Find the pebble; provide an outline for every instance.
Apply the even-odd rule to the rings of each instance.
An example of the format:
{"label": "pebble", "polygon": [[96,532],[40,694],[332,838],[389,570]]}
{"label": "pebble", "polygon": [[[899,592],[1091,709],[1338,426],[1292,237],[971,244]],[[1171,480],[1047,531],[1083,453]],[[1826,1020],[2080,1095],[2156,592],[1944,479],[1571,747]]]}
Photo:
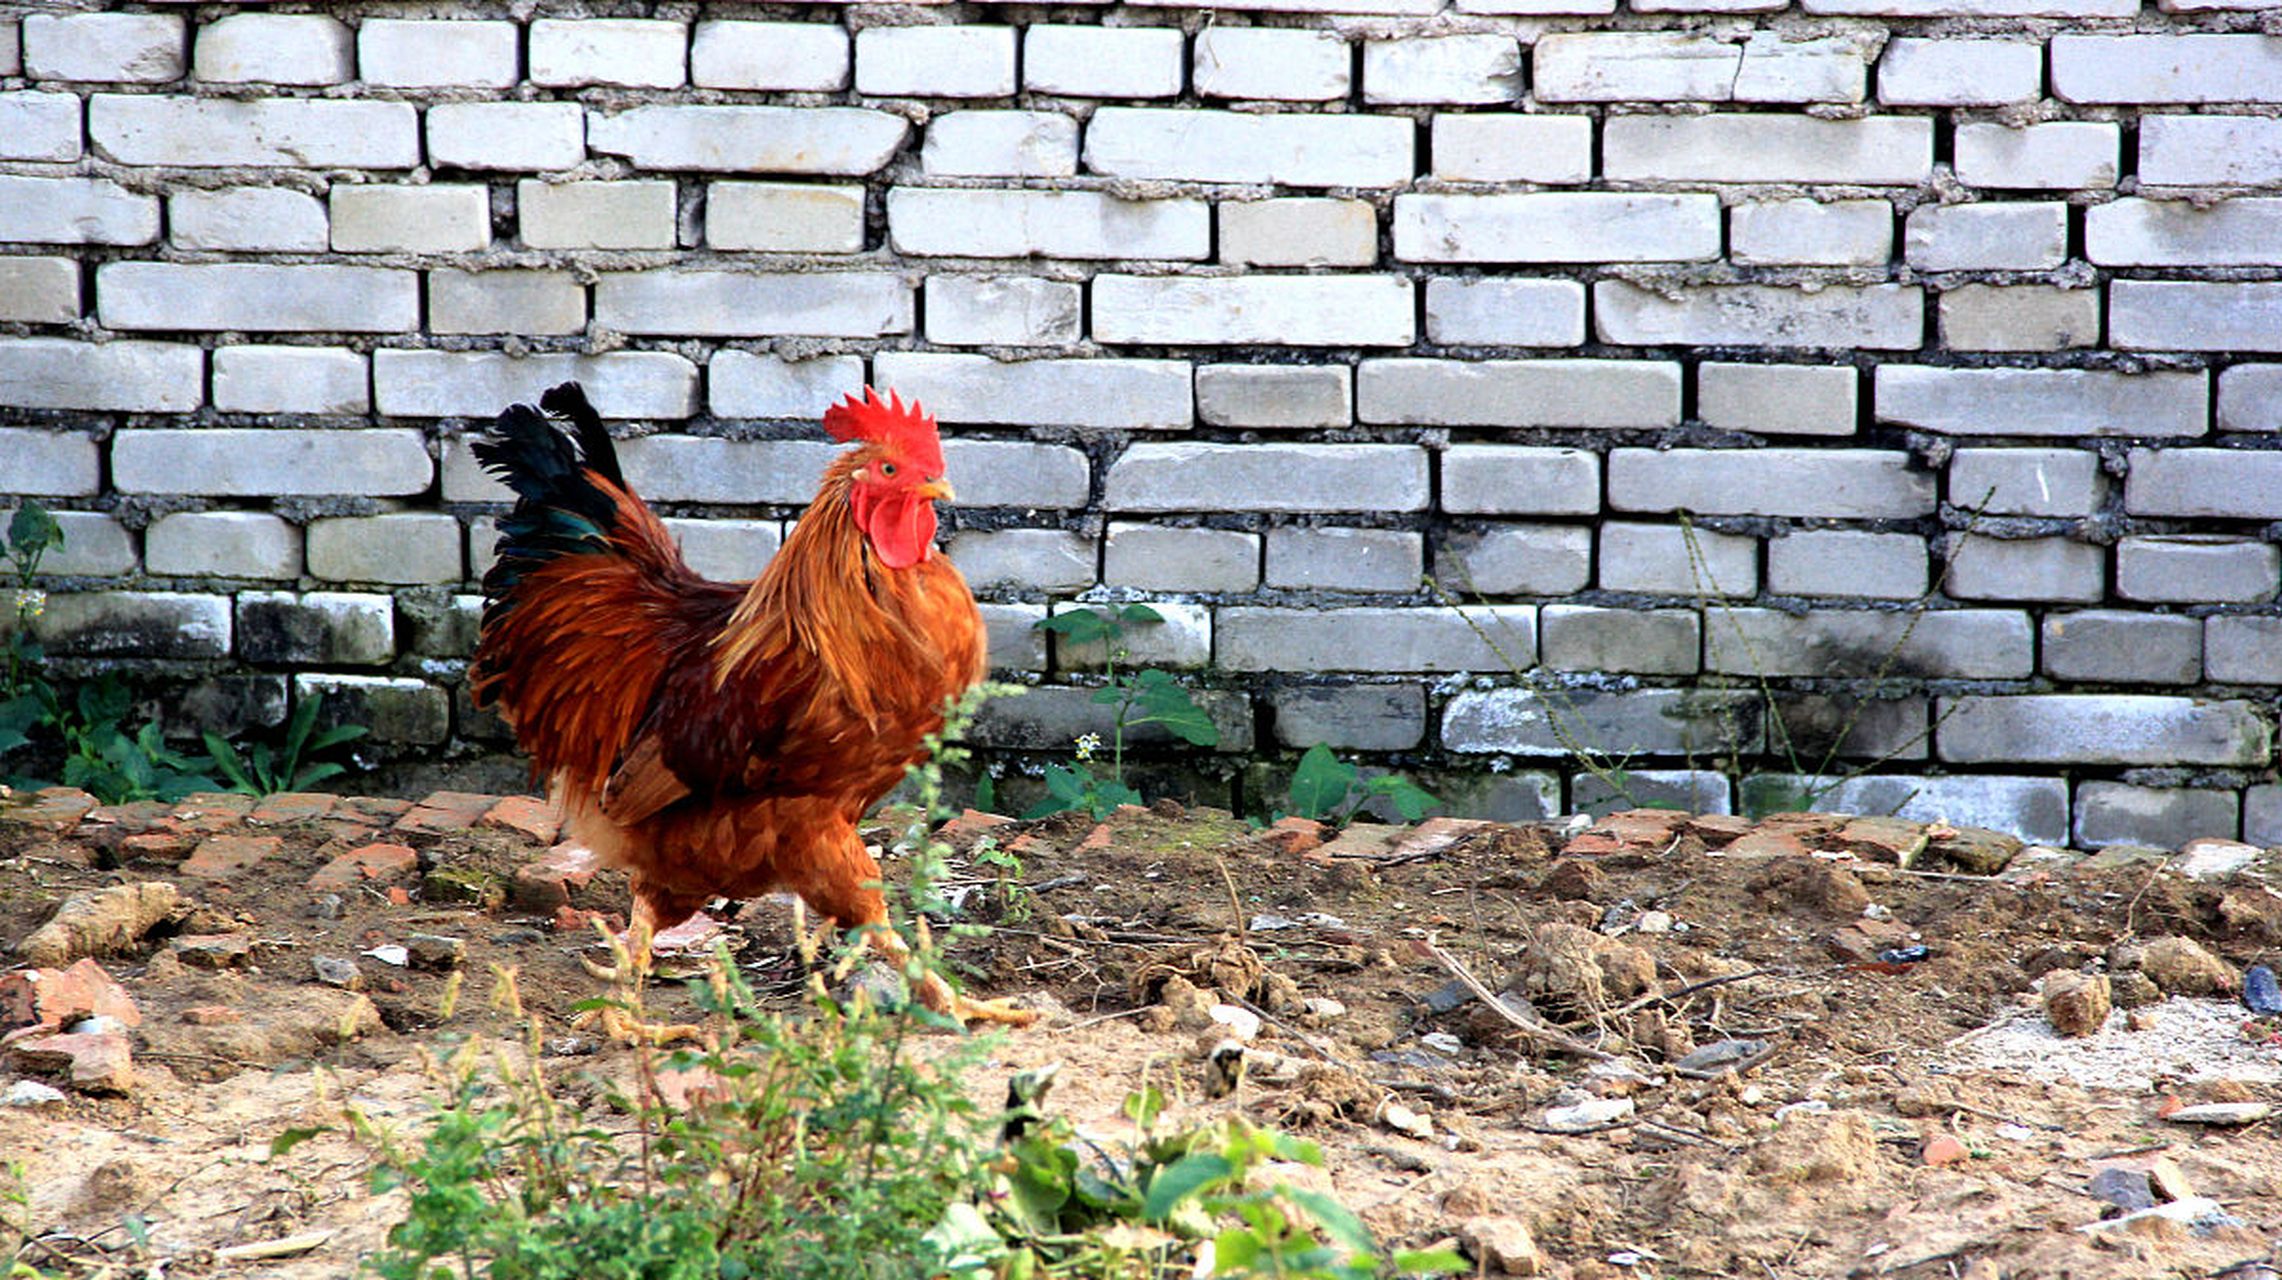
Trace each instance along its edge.
{"label": "pebble", "polygon": [[313,900],[307,908],[307,914],[314,918],[325,920],[339,920],[345,916],[346,906],[345,901],[341,895],[336,893],[325,893]]}
{"label": "pebble", "polygon": [[34,1107],[58,1104],[65,1101],[66,1095],[61,1091],[42,1082],[30,1080],[18,1080],[10,1085],[4,1093],[0,1093],[0,1106],[15,1107]]}
{"label": "pebble", "polygon": [[1959,1163],[1969,1159],[1971,1153],[1964,1143],[1952,1135],[1940,1134],[1926,1143],[1921,1152],[1921,1159],[1924,1164],[1936,1167]]}
{"label": "pebble", "polygon": [[312,958],[312,967],[316,980],[328,986],[351,991],[361,990],[364,984],[363,974],[354,961],[338,957],[318,956]]}
{"label": "pebble", "polygon": [[1422,1140],[1431,1140],[1434,1135],[1433,1127],[1430,1120],[1413,1109],[1399,1102],[1389,1101],[1381,1107],[1378,1118],[1388,1129]]}
{"label": "pebble", "polygon": [[1726,1039],[1700,1047],[1671,1064],[1675,1073],[1689,1078],[1702,1079],[1713,1078],[1730,1069],[1747,1069],[1768,1053],[1770,1046],[1768,1041],[1751,1039]]}
{"label": "pebble", "polygon": [[601,1046],[598,1040],[589,1036],[569,1035],[547,1040],[545,1048],[548,1055],[559,1057],[587,1056],[597,1053]]}
{"label": "pebble", "polygon": [[2243,1004],[2253,1012],[2262,1015],[2282,1015],[2282,982],[2278,982],[2275,971],[2266,965],[2253,965],[2245,972],[2243,983]]}
{"label": "pebble", "polygon": [[1652,910],[1642,913],[1634,926],[1638,932],[1646,934],[1663,934],[1672,932],[1675,927],[1675,921],[1671,913],[1659,910]]}
{"label": "pebble", "polygon": [[2099,1170],[2090,1180],[2088,1189],[2093,1196],[2128,1213],[2152,1207],[2158,1202],[2147,1173],[2137,1169],[2110,1167]]}
{"label": "pebble", "polygon": [[1542,1123],[1545,1128],[1562,1133],[1574,1133],[1590,1131],[1631,1117],[1637,1108],[1629,1097],[1601,1098],[1595,1097],[1567,1105],[1548,1108],[1543,1114]]}
{"label": "pebble", "polygon": [[2231,1102],[2227,1103],[2211,1103],[2182,1107],[2163,1117],[2175,1123],[2198,1124],[2216,1126],[2237,1126],[2251,1124],[2265,1119],[2274,1112],[2274,1105],[2266,1102]]}
{"label": "pebble", "polygon": [[1302,1004],[1302,1020],[1314,1024],[1322,1024],[1345,1016],[1347,1008],[1341,1001],[1327,997],[1309,997]]}
{"label": "pebble", "polygon": [[410,967],[431,970],[445,970],[458,968],[465,958],[466,945],[463,939],[427,934],[412,934],[405,939]]}
{"label": "pebble", "polygon": [[1465,1047],[1464,1042],[1459,1036],[1445,1032],[1430,1032],[1419,1036],[1420,1042],[1430,1048],[1442,1053],[1454,1056],[1462,1053]]}
{"label": "pebble", "polygon": [[1239,1006],[1224,1004],[1215,1004],[1210,1007],[1207,1012],[1212,1021],[1228,1029],[1229,1033],[1237,1039],[1247,1041],[1256,1038],[1262,1028],[1262,1022],[1259,1016]]}

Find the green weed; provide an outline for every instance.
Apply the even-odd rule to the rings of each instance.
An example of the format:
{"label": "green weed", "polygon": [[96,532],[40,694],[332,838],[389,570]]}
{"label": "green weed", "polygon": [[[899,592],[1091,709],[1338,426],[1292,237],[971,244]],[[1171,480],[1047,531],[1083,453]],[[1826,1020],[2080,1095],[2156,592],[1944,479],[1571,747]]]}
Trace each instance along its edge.
{"label": "green weed", "polygon": [[1211,747],[1219,742],[1218,728],[1185,687],[1164,670],[1119,671],[1119,663],[1130,654],[1120,643],[1129,625],[1163,622],[1162,615],[1146,604],[1132,603],[1115,608],[1072,608],[1033,623],[1035,628],[1059,634],[1070,645],[1102,645],[1104,684],[1092,694],[1093,703],[1113,708],[1108,774],[1097,774],[1091,765],[1102,743],[1091,733],[1079,740],[1077,756],[1071,765],[1051,764],[1045,770],[1047,797],[1023,816],[1031,819],[1066,810],[1082,811],[1099,820],[1121,804],[1142,804],[1142,795],[1126,783],[1124,764],[1128,730],[1153,723],[1192,745]]}

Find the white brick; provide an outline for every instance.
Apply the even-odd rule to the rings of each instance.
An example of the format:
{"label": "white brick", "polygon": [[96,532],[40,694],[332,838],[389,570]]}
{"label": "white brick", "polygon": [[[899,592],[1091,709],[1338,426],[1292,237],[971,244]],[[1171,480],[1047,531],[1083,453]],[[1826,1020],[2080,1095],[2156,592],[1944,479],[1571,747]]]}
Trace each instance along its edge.
{"label": "white brick", "polygon": [[1773,32],[1758,32],[1741,44],[1685,32],[1594,32],[1547,35],[1535,45],[1533,90],[1539,101],[1625,101],[1860,102],[1864,95],[1865,52],[1857,41],[1845,38],[1794,40]]}
{"label": "white brick", "polygon": [[931,175],[962,176],[1059,177],[1077,173],[1078,125],[1074,118],[1056,112],[972,110],[948,112],[934,117],[928,124],[921,156],[923,170]]}
{"label": "white brick", "polygon": [[1379,242],[1376,208],[1368,201],[1310,197],[1223,203],[1218,206],[1220,262],[1243,266],[1367,266],[1376,262]]}
{"label": "white brick", "polygon": [[697,413],[697,368],[688,358],[665,352],[619,351],[594,356],[559,353],[515,357],[496,352],[447,352],[382,348],[374,353],[375,408],[385,417],[470,417],[488,419],[515,403],[536,403],[545,390],[564,381],[578,380],[599,413],[610,418],[685,418]]}
{"label": "white brick", "polygon": [[215,410],[226,413],[351,415],[365,413],[370,406],[366,355],[341,348],[231,345],[218,348],[213,355],[213,399]]}
{"label": "white brick", "polygon": [[1969,536],[1959,539],[1950,552],[1950,565],[1943,581],[1945,592],[1956,599],[2061,602],[2097,605],[2105,594],[2105,549],[2062,537],[1999,540],[1989,537]]}
{"label": "white brick", "polygon": [[1913,534],[1871,532],[1851,530],[1803,530],[1768,542],[1768,590],[1776,595],[1907,600],[1923,595],[1928,584],[1928,558],[1925,540]]}
{"label": "white brick", "polygon": [[1715,114],[1703,116],[1624,116],[1608,119],[1603,130],[1603,175],[1611,180],[1692,181],[1719,183],[1774,183],[1793,182],[1915,186],[1931,177],[1933,147],[1932,120],[1922,117],[1876,117],[1854,120],[1829,120],[1795,115]]}
{"label": "white brick", "polygon": [[183,18],[170,14],[96,13],[26,15],[21,22],[22,60],[25,75],[32,80],[159,83],[180,79],[185,72],[185,27]]}
{"label": "white brick", "polygon": [[1451,514],[1595,515],[1600,511],[1600,456],[1580,449],[1536,446],[1460,444],[1444,450],[1441,460],[1441,510]]}
{"label": "white brick", "polygon": [[1346,427],[1354,421],[1350,371],[1343,365],[1289,365],[1205,364],[1195,370],[1195,388],[1198,416],[1209,425],[1242,428],[1291,428]]}
{"label": "white brick", "polygon": [[2282,198],[2238,197],[2200,206],[2194,202],[2124,198],[2086,211],[2086,256],[2094,263],[2117,266],[2259,266],[2272,264],[2276,240],[2282,237]]}
{"label": "white brick", "polygon": [[1174,260],[1202,260],[1211,252],[1210,209],[1202,200],[1124,200],[1102,192],[1006,190],[896,187],[886,197],[889,242],[898,253],[921,256],[1094,259],[1160,258]]}
{"label": "white brick", "polygon": [[1261,545],[1259,535],[1225,530],[1111,522],[1105,539],[1103,580],[1106,584],[1155,591],[1189,591],[1250,592],[1258,586],[1261,573]]}
{"label": "white brick", "polygon": [[875,385],[899,387],[907,396],[918,396],[943,424],[1049,425],[1122,429],[1187,428],[1193,423],[1190,365],[1185,361],[1156,359],[1051,359],[1001,363],[980,354],[881,352],[874,359]]}
{"label": "white brick", "polygon": [[1846,437],[1856,431],[1859,375],[1851,366],[1764,365],[1705,362],[1697,370],[1698,415],[1708,427],[1764,434]]}
{"label": "white brick", "polygon": [[1705,261],[1717,258],[1721,250],[1719,201],[1712,195],[1617,192],[1554,192],[1474,194],[1408,194],[1396,196],[1393,228],[1394,256],[1403,261],[1446,262],[1570,262]]}
{"label": "white brick", "polygon": [[638,168],[784,174],[866,175],[881,168],[901,147],[909,127],[899,115],[862,108],[668,104],[638,107],[614,114],[589,113],[588,145],[594,152],[625,157]]}
{"label": "white brick", "polygon": [[535,171],[567,169],[585,160],[585,111],[579,104],[567,102],[470,102],[433,104],[426,111],[426,126],[429,161],[436,166],[484,170]]}
{"label": "white brick", "polygon": [[720,582],[747,582],[759,575],[782,543],[781,522],[769,520],[667,518],[663,521],[680,546],[685,563],[702,576]]}
{"label": "white brick", "polygon": [[1893,236],[1893,208],[1884,200],[1817,200],[1803,198],[1738,204],[1729,213],[1730,257],[1738,265],[1882,266],[1891,255]]}
{"label": "white brick", "polygon": [[1105,107],[1096,111],[1087,125],[1084,158],[1089,169],[1104,176],[1307,186],[1389,187],[1409,182],[1414,175],[1414,132],[1412,122],[1403,118],[1313,114],[1257,115],[1205,110]]}
{"label": "white brick", "polygon": [[13,19],[0,22],[0,74],[12,75],[21,70],[21,52],[20,25]]}
{"label": "white brick", "polygon": [[2282,365],[2270,363],[2243,363],[2221,371],[2218,387],[2216,414],[2218,429],[2223,432],[2255,431],[2282,434]]}
{"label": "white brick", "polygon": [[1563,279],[1536,279],[1497,276],[1466,278],[1431,278],[1426,283],[1425,322],[1429,342],[1463,346],[1569,347],[1581,345],[1585,336],[1585,289],[1581,282]]}
{"label": "white brick", "polygon": [[858,393],[865,382],[863,359],[853,356],[827,356],[796,362],[769,355],[726,349],[715,352],[708,366],[709,407],[714,416],[736,418],[781,418],[820,420],[825,411],[845,394]]}
{"label": "white brick", "polygon": [[[1754,596],[1759,590],[1758,543],[1750,537],[1676,525],[1645,524],[1611,520],[1600,525],[1598,584],[1604,590],[1678,596],[1725,598]],[[1726,633],[1733,625],[1724,613],[1713,624],[1714,633]]]}
{"label": "white brick", "polygon": [[511,21],[459,21],[368,18],[359,25],[358,55],[361,78],[370,84],[412,88],[504,88],[515,84],[518,72],[519,28]]}
{"label": "white brick", "polygon": [[861,30],[856,37],[855,87],[858,94],[953,98],[1010,97],[1016,89],[1016,36],[1014,27],[963,25],[959,26],[877,27]]}
{"label": "white brick", "polygon": [[235,187],[212,190],[177,190],[168,196],[171,239],[176,247],[187,249],[322,252],[330,248],[331,234],[325,203],[313,196],[284,187]]}
{"label": "white brick", "polygon": [[1923,296],[1918,286],[1893,284],[1863,286],[1831,285],[1815,291],[1772,285],[1717,285],[1680,289],[1673,297],[1618,280],[1603,280],[1593,286],[1597,333],[1606,342],[1645,345],[1671,344],[1896,349],[1917,349],[1923,337]]}
{"label": "white brick", "polygon": [[1902,37],[1889,42],[1879,65],[1878,98],[1888,105],[1939,106],[1997,105],[2037,99],[2042,93],[2043,51],[2041,44],[2009,40],[1934,39]]}
{"label": "white brick", "polygon": [[1477,595],[1570,595],[1583,590],[1591,581],[1593,532],[1589,526],[1514,523],[1494,525],[1480,532],[1455,533],[1436,552],[1434,571],[1444,587],[1466,597]]}
{"label": "white brick", "polygon": [[2267,185],[2282,183],[2282,120],[2257,116],[2148,114],[2140,117],[2139,176],[2142,186]]}
{"label": "white brick", "polygon": [[536,84],[553,87],[604,85],[638,88],[675,88],[684,84],[689,28],[678,22],[646,19],[586,18],[570,20],[539,19],[529,25],[529,79]]}
{"label": "white brick", "polygon": [[2153,34],[2149,35],[2056,35],[2050,45],[2053,95],[2069,102],[2130,104],[2163,103],[2282,102],[2282,37],[2245,34]]}
{"label": "white brick", "polygon": [[407,270],[355,266],[234,263],[179,264],[147,262],[113,262],[97,269],[98,312],[105,326],[122,329],[285,331],[409,332],[419,325],[418,273]]}
{"label": "white brick", "polygon": [[1000,588],[1067,593],[1086,589],[1096,582],[1096,555],[1092,539],[1060,529],[1019,529],[994,530],[961,530],[948,538],[944,551],[975,590],[986,591]]}
{"label": "white brick", "polygon": [[1297,346],[1405,346],[1415,340],[1414,284],[1404,277],[1364,275],[1252,276],[1212,278],[1148,277],[1104,274],[1095,277],[1092,289],[1092,332],[1099,341],[1207,345],[1269,343]]}
{"label": "white brick", "polygon": [[1091,465],[1086,455],[1075,448],[1018,441],[960,440],[944,441],[946,466],[956,485],[959,506],[1037,509],[1074,509],[1086,507],[1090,494]]}
{"label": "white brick", "polygon": [[2099,288],[2062,288],[2057,286],[1968,284],[1945,291],[1939,298],[1941,344],[1954,351],[2053,351],[2099,344],[2101,307]]}
{"label": "white brick", "polygon": [[2282,352],[2282,283],[2114,280],[2109,287],[2109,343],[2117,348],[2137,350],[2204,350]]}
{"label": "white brick", "polygon": [[1335,527],[1283,527],[1269,530],[1266,541],[1266,585],[1272,588],[1405,593],[1420,590],[1424,568],[1423,538],[1415,531]]}
{"label": "white brick", "polygon": [[464,578],[461,529],[454,516],[432,513],[393,513],[373,516],[316,519],[306,529],[306,553],[309,575],[318,580],[412,585],[457,582]]}
{"label": "white brick", "polygon": [[67,324],[79,318],[81,306],[79,261],[62,257],[0,256],[0,321],[42,324]]}
{"label": "white brick", "polygon": [[2005,609],[1929,610],[1916,614],[1913,628],[1901,632],[1893,612],[1866,610],[1817,610],[1796,614],[1774,609],[1741,608],[1716,614],[1706,632],[1706,670],[1757,677],[1786,675],[1857,678],[1860,672],[1877,669],[1891,657],[1892,669],[1925,678],[2022,679],[2033,673],[2034,631],[2025,612]]}
{"label": "white brick", "polygon": [[977,606],[983,618],[986,637],[987,663],[992,671],[1043,671],[1046,667],[1046,633],[1036,630],[1034,625],[1048,615],[1045,604],[980,602]]}
{"label": "white brick", "polygon": [[2270,757],[2269,729],[2248,702],[2145,695],[2091,695],[1970,696],[1940,699],[1936,716],[1938,757],[1948,762],[2103,763],[2175,767],[2196,764],[2227,766],[2264,765]]}
{"label": "white brick", "polygon": [[[112,516],[90,512],[55,511],[50,513],[64,538],[61,545],[50,549],[41,559],[39,572],[42,577],[86,576],[119,577],[132,573],[137,565],[134,536]],[[0,508],[0,528],[6,528],[16,512]]]}
{"label": "white brick", "polygon": [[873,337],[911,332],[914,320],[913,285],[899,274],[854,271],[831,273],[755,273],[715,270],[661,270],[603,274],[596,285],[593,306],[595,322],[622,333],[685,336],[757,336]]}
{"label": "white brick", "polygon": [[2118,174],[2121,129],[2114,123],[2084,122],[2052,122],[2016,128],[1989,122],[1959,123],[1955,135],[1954,166],[1958,179],[1972,186],[1995,189],[2015,188],[2040,190],[2114,187]]}
{"label": "white brick", "polygon": [[81,99],[76,94],[20,90],[0,93],[0,159],[66,162],[79,159],[83,151]]}
{"label": "white brick", "polygon": [[1969,270],[2039,270],[2059,266],[2067,257],[2067,205],[2057,202],[1924,205],[1912,212],[1905,225],[1905,256],[1910,265],[1924,271]]}
{"label": "white brick", "polygon": [[1472,14],[1505,14],[1531,16],[1576,14],[1581,15],[1609,15],[1616,11],[1616,0],[1456,0],[1458,12]]}
{"label": "white brick", "polygon": [[222,83],[251,82],[300,86],[341,84],[355,77],[354,37],[346,25],[327,16],[237,13],[207,24],[197,32],[193,69],[198,80]]}
{"label": "white brick", "polygon": [[1689,511],[1716,514],[1838,518],[1911,518],[1931,514],[1937,506],[1933,476],[1913,468],[1906,452],[1871,449],[1618,449],[1613,451],[1608,462],[1608,505],[1613,510],[1651,512]]}
{"label": "white brick", "polygon": [[1179,28],[1124,28],[1042,25],[1029,26],[1023,38],[1023,76],[1025,88],[1033,92],[1095,98],[1162,98],[1179,96],[1183,82],[1184,38]]}
{"label": "white brick", "polygon": [[662,249],[674,247],[676,239],[676,184],[668,180],[587,181],[555,184],[527,178],[516,185],[519,234],[526,247],[552,249]]}
{"label": "white brick", "polygon": [[2282,516],[2282,453],[2260,450],[2175,448],[2131,450],[2125,492],[2125,508],[2130,514],[2269,521]]}
{"label": "white brick", "polygon": [[[0,427],[0,455],[8,458],[10,467],[0,477],[0,493],[63,496],[83,496],[97,494],[101,485],[101,450],[93,437],[74,431],[50,431],[27,428]],[[17,348],[23,340],[0,340],[0,371],[7,371],[10,381],[0,384],[0,400],[16,406],[23,397],[15,379],[27,363]]]}
{"label": "white brick", "polygon": [[2273,601],[2282,575],[2282,548],[2253,540],[2206,534],[2127,536],[2118,540],[2116,554],[2116,593],[2126,600],[2195,605],[2236,603],[2255,604]]}
{"label": "white brick", "polygon": [[1351,62],[1347,43],[1332,31],[1210,26],[1197,34],[1193,55],[1194,84],[1198,94],[1208,98],[1299,101],[1330,101],[1346,98],[1350,88]]}
{"label": "white brick", "polygon": [[1519,42],[1511,36],[1490,34],[1439,36],[1411,35],[1398,39],[1364,42],[1363,83],[1365,102],[1379,104],[1481,104],[1514,102],[1521,96],[1522,68]]}
{"label": "white brick", "polygon": [[112,484],[119,492],[259,497],[340,495],[403,496],[424,493],[433,480],[434,468],[420,431],[408,429],[361,430],[260,428],[135,429],[117,434],[112,441]]}
{"label": "white brick", "polygon": [[59,338],[0,338],[0,404],[21,408],[106,410],[151,413],[182,413],[196,410],[203,402],[204,354],[197,346],[145,341],[113,341],[97,344]]}
{"label": "white brick", "polygon": [[1591,178],[1593,122],[1586,116],[1487,113],[1437,114],[1432,122],[1431,149],[1434,177],[1452,182],[1495,182],[1518,181],[1557,184],[1580,184]]}
{"label": "white brick", "polygon": [[482,250],[490,245],[490,208],[488,188],[473,184],[397,185],[334,185],[330,195],[331,247],[342,252],[454,253]]}
{"label": "white brick", "polygon": [[486,334],[565,335],[583,332],[586,320],[585,291],[568,271],[511,269],[475,272],[440,268],[428,272],[428,328],[435,334]]}
{"label": "white brick", "polygon": [[691,77],[696,86],[719,89],[836,91],[848,87],[852,59],[849,37],[840,26],[819,23],[793,22],[701,21],[696,26],[690,54]]}
{"label": "white brick", "polygon": [[2161,371],[2137,374],[2100,370],[2001,368],[1933,368],[1886,363],[1876,370],[1876,401],[1879,420],[1941,433],[2060,436],[2193,436],[2205,433],[2209,375],[2201,371]]}
{"label": "white brick", "polygon": [[937,276],[926,281],[926,337],[934,343],[1024,346],[1069,344],[1078,341],[1082,326],[1083,303],[1080,285],[1028,276]]}
{"label": "white brick", "polygon": [[174,512],[155,521],[145,533],[145,556],[149,572],[160,575],[292,580],[303,572],[302,537],[299,528],[276,516],[257,511]]}
{"label": "white brick", "polygon": [[1432,426],[1491,426],[1596,428],[1669,427],[1681,422],[1681,367],[1671,362],[1580,359],[1466,361],[1404,357],[1365,359],[1358,367],[1358,415],[1365,423]]}
{"label": "white brick", "polygon": [[863,186],[752,182],[716,182],[706,188],[705,242],[715,249],[811,253],[854,253],[864,249],[864,190]]}
{"label": "white brick", "polygon": [[1426,451],[1413,446],[1381,444],[1318,445],[1167,443],[1133,444],[1111,464],[1106,480],[1105,509],[1121,512],[1188,511],[1250,511],[1295,513],[1349,511],[1420,511],[1430,502]]}
{"label": "white brick", "polygon": [[156,197],[138,194],[107,179],[74,177],[38,177],[0,174],[0,241],[73,244],[148,244],[158,237],[159,209]]}
{"label": "white brick", "polygon": [[96,94],[89,104],[89,133],[97,149],[122,164],[195,167],[266,166],[317,168],[411,168],[420,162],[417,110],[409,103],[320,99],[214,99],[172,96]]}
{"label": "white brick", "polygon": [[1902,18],[1965,17],[1973,18],[2038,16],[2080,19],[2106,17],[2130,18],[2140,11],[2140,0],[1803,0],[1804,11],[1814,14],[1889,16]]}
{"label": "white brick", "polygon": [[814,496],[820,475],[841,449],[820,441],[749,441],[661,434],[621,440],[617,449],[632,488],[653,502],[757,503],[804,504]]}
{"label": "white brick", "polygon": [[1964,448],[1953,453],[1949,470],[1948,500],[1959,509],[1994,515],[2018,515],[2048,517],[2083,517],[2095,513],[2109,489],[2098,454],[2080,449]]}
{"label": "white brick", "polygon": [[1223,607],[1216,616],[1216,659],[1223,670],[1290,672],[1338,671],[1489,672],[1516,670],[1532,665],[1536,657],[1536,608],[1528,605],[1498,605],[1466,609],[1344,607],[1335,612],[1306,609]]}

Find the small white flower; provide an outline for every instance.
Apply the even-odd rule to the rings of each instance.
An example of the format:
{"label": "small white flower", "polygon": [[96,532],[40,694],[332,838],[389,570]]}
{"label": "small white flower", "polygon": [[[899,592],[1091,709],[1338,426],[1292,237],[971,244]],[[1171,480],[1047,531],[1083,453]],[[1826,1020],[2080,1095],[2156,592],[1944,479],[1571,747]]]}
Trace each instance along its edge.
{"label": "small white flower", "polygon": [[13,592],[14,610],[19,617],[27,619],[36,619],[44,613],[47,596],[43,590],[27,588],[19,588]]}
{"label": "small white flower", "polygon": [[1076,758],[1080,761],[1090,761],[1103,744],[1099,734],[1090,732],[1075,738]]}

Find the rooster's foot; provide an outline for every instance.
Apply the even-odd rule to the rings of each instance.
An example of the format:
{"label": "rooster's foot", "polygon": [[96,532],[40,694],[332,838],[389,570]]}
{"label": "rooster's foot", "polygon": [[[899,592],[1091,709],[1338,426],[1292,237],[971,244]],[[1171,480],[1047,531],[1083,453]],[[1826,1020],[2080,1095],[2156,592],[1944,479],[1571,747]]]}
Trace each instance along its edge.
{"label": "rooster's foot", "polygon": [[575,1029],[592,1029],[616,1041],[632,1046],[662,1046],[679,1041],[702,1041],[705,1029],[694,1023],[643,1022],[624,1008],[614,1004],[583,1011],[571,1022]]}

